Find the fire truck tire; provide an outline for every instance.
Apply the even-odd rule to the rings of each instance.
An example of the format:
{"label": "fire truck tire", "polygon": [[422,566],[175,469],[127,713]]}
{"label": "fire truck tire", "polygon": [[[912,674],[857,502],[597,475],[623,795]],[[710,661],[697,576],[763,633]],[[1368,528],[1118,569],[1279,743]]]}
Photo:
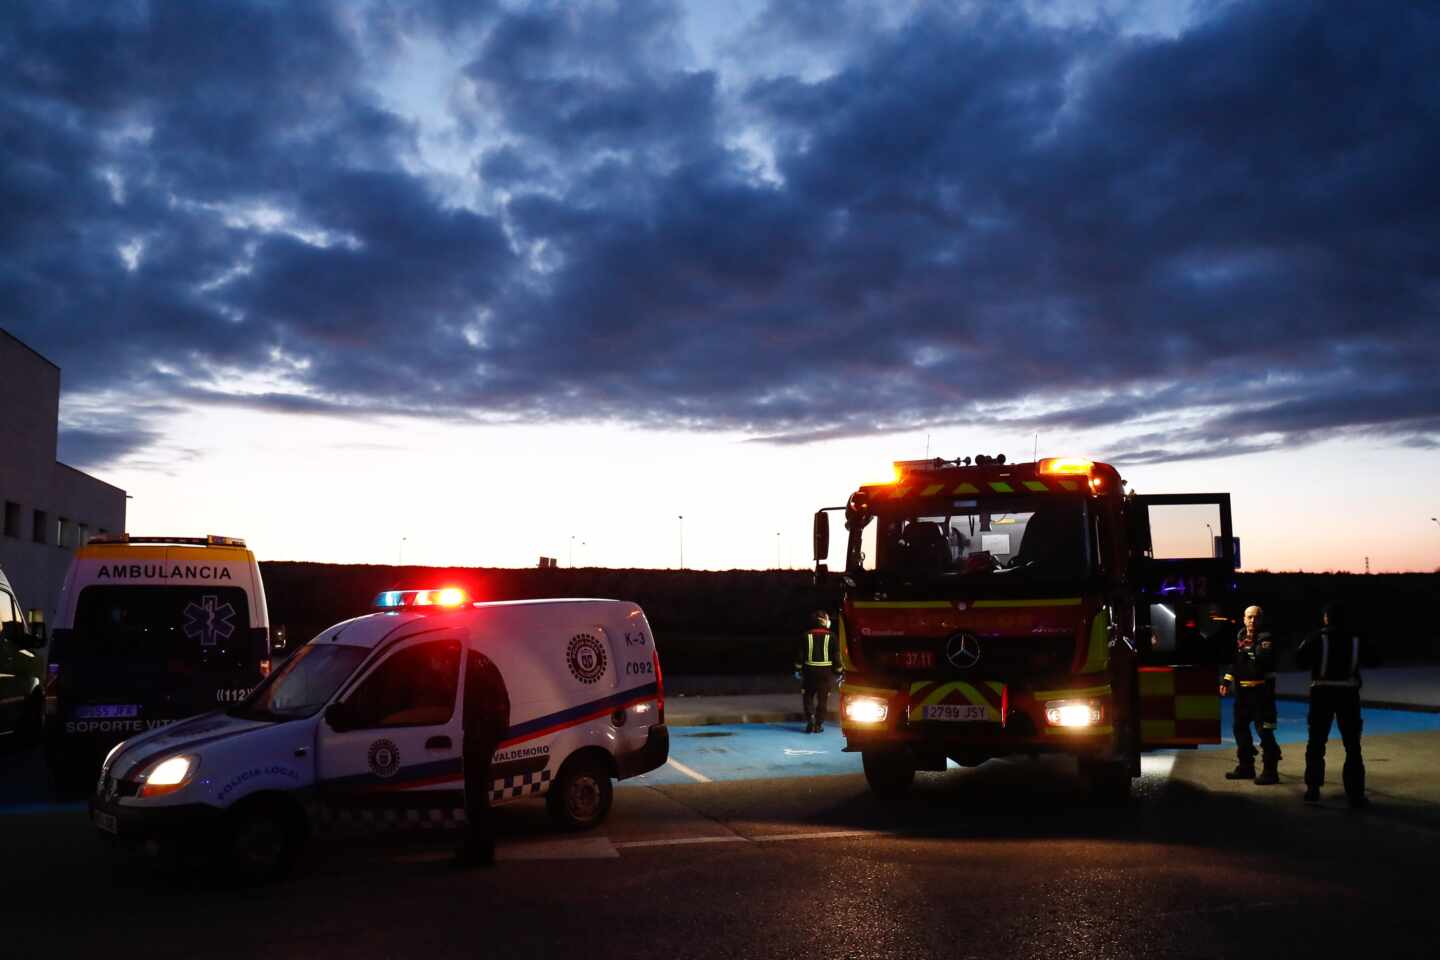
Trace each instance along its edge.
{"label": "fire truck tire", "polygon": [[862,764],[867,781],[872,791],[878,796],[887,797],[903,796],[913,784],[916,768],[913,760],[905,751],[862,751]]}
{"label": "fire truck tire", "polygon": [[1080,763],[1080,776],[1086,784],[1093,799],[1100,804],[1108,806],[1122,806],[1130,800],[1132,780],[1128,762],[1102,761],[1082,759]]}

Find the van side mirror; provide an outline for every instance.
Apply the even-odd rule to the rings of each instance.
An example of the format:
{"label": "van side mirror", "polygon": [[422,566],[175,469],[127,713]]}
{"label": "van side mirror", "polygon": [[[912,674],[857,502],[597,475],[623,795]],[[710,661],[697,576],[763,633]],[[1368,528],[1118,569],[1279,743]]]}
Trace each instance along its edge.
{"label": "van side mirror", "polygon": [[354,709],[349,705],[343,702],[337,702],[327,706],[324,712],[324,718],[327,724],[337,733],[344,732],[358,728],[357,718]]}
{"label": "van side mirror", "polygon": [[29,637],[25,629],[25,625],[18,621],[6,621],[0,627],[0,636],[5,641],[22,648],[28,645]]}

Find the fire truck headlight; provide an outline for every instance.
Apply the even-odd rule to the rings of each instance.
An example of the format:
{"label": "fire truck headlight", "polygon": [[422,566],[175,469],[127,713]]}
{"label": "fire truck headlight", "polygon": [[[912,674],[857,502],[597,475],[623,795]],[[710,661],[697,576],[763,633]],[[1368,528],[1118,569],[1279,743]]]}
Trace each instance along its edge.
{"label": "fire truck headlight", "polygon": [[856,723],[878,723],[884,721],[888,714],[888,706],[884,700],[873,697],[860,696],[848,698],[845,703],[844,712],[846,719]]}
{"label": "fire truck headlight", "polygon": [[1094,700],[1063,700],[1061,701],[1048,701],[1045,706],[1045,712],[1047,723],[1053,726],[1068,727],[1081,727],[1099,724],[1103,718],[1103,710],[1099,702]]}

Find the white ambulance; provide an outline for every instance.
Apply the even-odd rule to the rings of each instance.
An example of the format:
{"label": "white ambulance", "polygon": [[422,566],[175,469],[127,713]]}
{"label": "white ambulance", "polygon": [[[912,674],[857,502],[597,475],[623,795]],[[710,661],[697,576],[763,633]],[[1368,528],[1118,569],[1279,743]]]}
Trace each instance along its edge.
{"label": "white ambulance", "polygon": [[462,716],[475,652],[490,660],[503,678],[510,703],[508,729],[493,758],[490,800],[494,805],[544,794],[551,817],[567,829],[591,827],[605,818],[612,800],[612,781],[654,770],[669,758],[660,663],[646,617],[634,602],[594,599],[470,603],[460,590],[449,589],[382,592],[376,605],[385,610],[333,625],[298,650],[242,704],[126,740],[107,755],[91,809],[93,824],[122,841],[181,841],[177,846],[219,854],[242,874],[259,880],[285,872],[307,834],[325,828],[440,826],[463,821]]}
{"label": "white ambulance", "polygon": [[270,671],[272,646],[265,595],[257,561],[242,539],[216,536],[194,537],[134,536],[122,533],[95,537],[77,551],[67,574],[53,628],[46,683],[46,758],[55,779],[87,787],[93,783],[102,757],[111,746],[127,737],[244,700]]}

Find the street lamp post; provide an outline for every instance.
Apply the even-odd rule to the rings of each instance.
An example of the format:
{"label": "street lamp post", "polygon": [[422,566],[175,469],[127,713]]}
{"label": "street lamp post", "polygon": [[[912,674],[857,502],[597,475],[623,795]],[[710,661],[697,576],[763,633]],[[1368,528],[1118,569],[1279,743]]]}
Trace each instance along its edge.
{"label": "street lamp post", "polygon": [[1216,556],[1220,553],[1216,548],[1216,544],[1213,527],[1210,523],[1206,522],[1205,525],[1210,536],[1210,543],[1212,552],[1212,556]]}
{"label": "street lamp post", "polygon": [[777,570],[782,569],[781,552],[781,533],[777,530],[776,535],[777,563]]}
{"label": "street lamp post", "polygon": [[402,536],[400,539],[398,555],[398,566],[403,566],[403,555],[405,543],[407,538]]}
{"label": "street lamp post", "polygon": [[683,515],[678,515],[679,527],[679,546],[680,550],[679,559],[679,569],[684,570],[684,540]]}

